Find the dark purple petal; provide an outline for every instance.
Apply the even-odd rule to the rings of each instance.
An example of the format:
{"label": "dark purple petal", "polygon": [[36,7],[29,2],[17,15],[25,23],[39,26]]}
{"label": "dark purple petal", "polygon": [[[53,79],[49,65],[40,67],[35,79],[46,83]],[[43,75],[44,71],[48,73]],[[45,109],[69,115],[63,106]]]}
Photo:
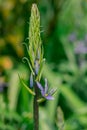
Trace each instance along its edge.
{"label": "dark purple petal", "polygon": [[54,97],[50,95],[44,97],[48,100],[54,100]]}
{"label": "dark purple petal", "polygon": [[48,90],[48,86],[47,79],[45,79],[45,94],[46,94]]}

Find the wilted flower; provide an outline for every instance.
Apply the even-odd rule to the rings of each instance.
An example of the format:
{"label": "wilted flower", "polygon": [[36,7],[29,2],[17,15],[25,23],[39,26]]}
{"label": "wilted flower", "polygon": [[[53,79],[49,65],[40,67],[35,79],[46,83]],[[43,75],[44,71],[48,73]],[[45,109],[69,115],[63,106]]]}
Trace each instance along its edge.
{"label": "wilted flower", "polygon": [[56,89],[51,89],[48,93],[48,88],[47,79],[45,79],[45,87],[44,87],[38,82],[36,82],[37,86],[40,90],[41,91],[41,95],[48,100],[53,100],[54,98],[52,95],[55,93]]}

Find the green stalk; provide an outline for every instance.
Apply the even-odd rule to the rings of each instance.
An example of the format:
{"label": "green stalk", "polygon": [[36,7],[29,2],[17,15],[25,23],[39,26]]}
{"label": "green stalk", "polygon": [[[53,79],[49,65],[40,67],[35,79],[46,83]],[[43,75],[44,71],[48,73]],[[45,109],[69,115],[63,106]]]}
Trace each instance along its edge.
{"label": "green stalk", "polygon": [[34,126],[34,130],[39,130],[39,105],[37,101],[38,99],[39,91],[38,93],[38,88],[35,82],[37,77],[39,76],[37,75],[39,75],[37,71],[39,68],[39,64],[40,66],[43,58],[43,55],[41,45],[40,30],[40,16],[39,11],[36,4],[33,4],[31,10],[31,14],[29,28],[29,50],[28,52],[30,60],[31,65],[34,72],[33,79],[34,77],[34,90],[35,94],[33,104],[33,110]]}
{"label": "green stalk", "polygon": [[34,96],[33,109],[34,123],[34,130],[39,130],[39,105],[37,101],[38,99],[38,90],[36,85],[36,83],[34,87],[36,95]]}

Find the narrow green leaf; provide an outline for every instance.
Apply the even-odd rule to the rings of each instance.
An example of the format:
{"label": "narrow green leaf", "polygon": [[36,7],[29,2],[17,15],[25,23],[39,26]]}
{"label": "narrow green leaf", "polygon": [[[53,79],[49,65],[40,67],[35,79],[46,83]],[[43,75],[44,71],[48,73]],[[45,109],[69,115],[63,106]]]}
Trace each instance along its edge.
{"label": "narrow green leaf", "polygon": [[26,60],[28,64],[33,75],[34,75],[34,72],[32,67],[27,57],[23,57],[22,61],[23,60],[25,63],[25,59]]}
{"label": "narrow green leaf", "polygon": [[22,78],[21,79],[19,75],[19,78],[22,84],[28,91],[28,92],[34,96],[35,95],[34,91],[31,90],[24,82]]}

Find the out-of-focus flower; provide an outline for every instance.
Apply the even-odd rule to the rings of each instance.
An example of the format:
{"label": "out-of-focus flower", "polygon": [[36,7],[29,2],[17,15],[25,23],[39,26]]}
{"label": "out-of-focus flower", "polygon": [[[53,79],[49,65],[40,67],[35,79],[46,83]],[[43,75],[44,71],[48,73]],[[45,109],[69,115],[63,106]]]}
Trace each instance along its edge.
{"label": "out-of-focus flower", "polygon": [[2,56],[4,57],[0,57],[0,66],[4,68],[5,69],[10,69],[14,66],[13,65],[11,58],[7,56]]}
{"label": "out-of-focus flower", "polygon": [[84,39],[87,45],[87,33],[85,36],[85,39]]}
{"label": "out-of-focus flower", "polygon": [[7,89],[7,83],[2,82],[4,83],[0,82],[0,92],[3,92],[6,87]]}
{"label": "out-of-focus flower", "polygon": [[69,42],[74,42],[76,39],[76,34],[75,33],[71,33],[68,37]]}
{"label": "out-of-focus flower", "polygon": [[49,100],[53,100],[55,98],[52,96],[56,91],[56,89],[50,89],[52,90],[48,91],[48,86],[47,79],[45,79],[45,87],[44,87],[38,82],[36,82],[38,88],[40,89],[41,93],[41,94],[45,99]]}
{"label": "out-of-focus flower", "polygon": [[4,89],[8,87],[8,84],[4,81],[2,80],[4,80],[1,76],[0,78],[0,93],[4,91]]}
{"label": "out-of-focus flower", "polygon": [[87,47],[84,42],[85,41],[79,41],[76,46],[75,49],[75,53],[78,54],[87,54]]}

